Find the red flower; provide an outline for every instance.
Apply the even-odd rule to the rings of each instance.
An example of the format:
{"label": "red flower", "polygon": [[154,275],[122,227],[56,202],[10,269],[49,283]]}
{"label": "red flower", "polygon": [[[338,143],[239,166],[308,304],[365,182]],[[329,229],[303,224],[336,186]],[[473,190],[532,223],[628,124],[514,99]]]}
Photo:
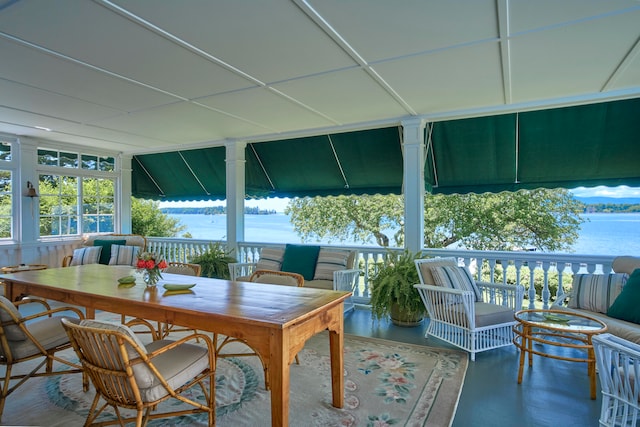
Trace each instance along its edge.
{"label": "red flower", "polygon": [[163,260],[158,264],[158,268],[163,269],[167,268],[168,266],[165,260]]}
{"label": "red flower", "polygon": [[145,268],[145,261],[142,259],[138,259],[136,266],[137,268],[141,269]]}
{"label": "red flower", "polygon": [[155,266],[155,261],[152,259],[151,259],[144,262],[144,268],[151,269],[153,269]]}

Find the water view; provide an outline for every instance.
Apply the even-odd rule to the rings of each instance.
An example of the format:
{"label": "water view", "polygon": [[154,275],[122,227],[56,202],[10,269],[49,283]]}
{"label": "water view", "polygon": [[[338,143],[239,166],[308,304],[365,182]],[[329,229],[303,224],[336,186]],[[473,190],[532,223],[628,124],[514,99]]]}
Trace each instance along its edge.
{"label": "water view", "polygon": [[[582,225],[579,239],[573,247],[573,253],[595,255],[640,255],[640,213],[596,213],[582,215],[586,220]],[[301,237],[294,231],[287,215],[280,213],[271,215],[245,215],[245,240],[252,242],[296,243],[301,243]],[[226,238],[226,217],[222,215],[199,215],[195,214],[179,215],[171,215],[179,219],[181,223],[187,226],[187,231],[196,239],[205,239],[218,240]],[[360,242],[344,242],[323,240],[319,242],[306,242],[314,243],[356,246],[376,246],[374,240],[364,244]]]}

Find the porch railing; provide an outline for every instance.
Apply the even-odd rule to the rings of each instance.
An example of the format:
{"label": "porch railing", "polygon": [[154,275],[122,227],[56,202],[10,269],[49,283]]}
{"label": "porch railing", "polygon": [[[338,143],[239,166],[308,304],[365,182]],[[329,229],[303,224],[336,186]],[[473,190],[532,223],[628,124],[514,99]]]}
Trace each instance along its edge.
{"label": "porch railing", "polygon": [[[573,273],[610,273],[614,256],[554,253],[507,251],[479,251],[440,249],[423,249],[422,254],[429,257],[456,257],[460,265],[467,265],[477,280],[491,281],[508,284],[520,283],[526,288],[526,298],[525,305],[532,309],[537,305],[547,309],[552,302],[570,289]],[[354,301],[366,305],[370,298],[369,279],[379,268],[387,251],[399,252],[403,249],[393,248],[387,249],[379,247],[339,246],[340,249],[354,250],[358,253],[356,267],[362,271],[358,285],[354,292]],[[148,241],[148,250],[163,253],[169,261],[187,262],[195,256],[205,251],[213,241],[204,240],[150,237]],[[236,257],[239,262],[256,262],[263,247],[281,247],[285,245],[260,242],[243,242],[238,245]],[[218,241],[224,245],[225,241]]]}

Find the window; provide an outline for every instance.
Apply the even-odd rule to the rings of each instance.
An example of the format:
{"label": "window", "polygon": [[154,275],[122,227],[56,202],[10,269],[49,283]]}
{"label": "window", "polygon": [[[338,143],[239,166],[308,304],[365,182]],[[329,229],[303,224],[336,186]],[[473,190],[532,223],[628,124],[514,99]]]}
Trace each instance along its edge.
{"label": "window", "polygon": [[11,143],[0,140],[0,239],[11,239],[13,235],[13,218],[12,172],[9,168],[12,162],[12,147]]}
{"label": "window", "polygon": [[[40,209],[39,215],[40,225],[40,237],[75,235],[85,233],[110,232],[115,231],[115,197],[116,179],[113,175],[115,168],[115,158],[89,154],[66,152],[47,149],[38,149],[38,164],[48,171],[56,171],[51,173],[39,173]],[[72,173],[70,169],[75,169]]]}

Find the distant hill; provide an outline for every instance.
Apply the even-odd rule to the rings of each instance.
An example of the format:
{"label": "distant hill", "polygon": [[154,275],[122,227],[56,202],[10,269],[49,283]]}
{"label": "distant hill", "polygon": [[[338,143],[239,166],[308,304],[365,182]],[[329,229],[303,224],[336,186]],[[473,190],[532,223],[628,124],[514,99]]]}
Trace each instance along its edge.
{"label": "distant hill", "polygon": [[585,204],[640,204],[640,198],[624,198],[602,197],[582,197],[574,196],[574,198]]}

